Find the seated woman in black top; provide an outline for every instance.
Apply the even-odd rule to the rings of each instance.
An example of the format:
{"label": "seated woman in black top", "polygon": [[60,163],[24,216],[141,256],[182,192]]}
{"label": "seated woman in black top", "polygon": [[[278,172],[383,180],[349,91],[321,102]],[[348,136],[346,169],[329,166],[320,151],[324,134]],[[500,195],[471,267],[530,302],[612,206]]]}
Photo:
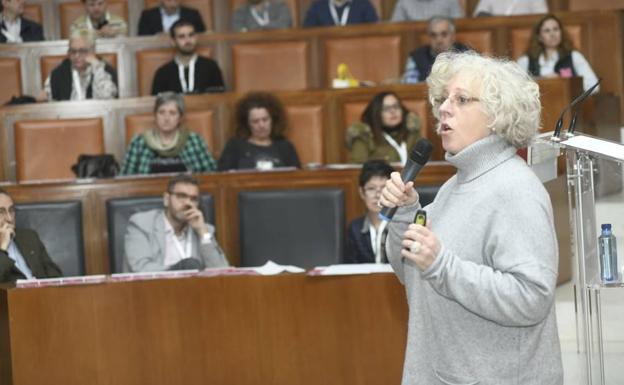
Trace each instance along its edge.
{"label": "seated woman in black top", "polygon": [[287,127],[287,123],[284,109],[280,101],[272,94],[260,92],[246,94],[236,105],[235,122],[237,130],[237,136],[229,140],[224,149],[218,164],[218,170],[247,169],[254,169],[265,170],[280,167],[300,167],[300,162],[294,146],[283,135]]}

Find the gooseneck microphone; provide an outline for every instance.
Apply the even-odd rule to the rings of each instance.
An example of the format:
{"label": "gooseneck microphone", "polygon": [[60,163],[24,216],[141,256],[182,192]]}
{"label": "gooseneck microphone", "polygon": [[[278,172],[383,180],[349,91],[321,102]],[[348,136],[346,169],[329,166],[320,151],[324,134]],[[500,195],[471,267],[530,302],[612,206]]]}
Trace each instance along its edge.
{"label": "gooseneck microphone", "polygon": [[558,120],[553,134],[553,138],[559,138],[563,124],[563,119],[566,112],[574,108],[574,112],[567,130],[568,134],[573,134],[575,127],[580,104],[587,99],[598,86],[602,80],[600,77],[597,82],[592,86],[572,101],[562,112]]}
{"label": "gooseneck microphone", "polygon": [[[432,143],[428,140],[423,138],[418,141],[413,147],[405,166],[401,174],[401,178],[405,184],[406,183],[413,180],[422,169],[428,161],[431,155],[433,147]],[[398,207],[383,207],[379,215],[380,219],[389,222],[397,211]]]}

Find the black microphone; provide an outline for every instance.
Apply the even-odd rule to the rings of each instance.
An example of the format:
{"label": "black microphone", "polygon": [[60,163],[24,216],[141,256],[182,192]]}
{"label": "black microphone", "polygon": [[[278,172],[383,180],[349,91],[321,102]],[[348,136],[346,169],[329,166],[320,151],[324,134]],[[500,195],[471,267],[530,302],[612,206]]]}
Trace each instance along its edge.
{"label": "black microphone", "polygon": [[553,134],[553,138],[559,138],[561,131],[563,123],[563,118],[566,112],[574,107],[574,113],[568,128],[568,133],[573,134],[576,123],[578,111],[578,107],[582,102],[588,98],[593,91],[600,83],[602,79],[600,77],[597,82],[591,87],[576,98],[563,110],[558,120]]}
{"label": "black microphone", "polygon": [[[425,165],[429,159],[431,155],[433,147],[432,143],[428,140],[423,138],[418,141],[414,146],[403,170],[401,174],[401,178],[405,184],[406,183],[413,180]],[[398,207],[383,207],[379,215],[380,219],[389,222],[397,211]]]}

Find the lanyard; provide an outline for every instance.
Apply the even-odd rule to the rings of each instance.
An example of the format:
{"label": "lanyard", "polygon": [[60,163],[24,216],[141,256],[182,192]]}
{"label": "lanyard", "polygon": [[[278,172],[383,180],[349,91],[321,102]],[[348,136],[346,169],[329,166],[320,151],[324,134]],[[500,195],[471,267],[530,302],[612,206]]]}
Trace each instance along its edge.
{"label": "lanyard", "polygon": [[255,6],[251,6],[250,11],[253,18],[254,18],[258,25],[263,26],[263,27],[268,25],[270,20],[269,21],[269,16],[268,11],[265,6],[263,13],[262,11],[262,14],[258,13],[258,12]]}
{"label": "lanyard", "polygon": [[182,259],[186,259],[191,257],[191,249],[192,243],[191,239],[192,237],[191,230],[190,226],[187,228],[185,240],[185,245],[184,250],[181,243],[177,236],[176,236],[174,232],[174,243],[179,254]]}
{"label": "lanyard", "polygon": [[185,66],[179,62],[178,65],[179,78],[183,94],[184,93],[194,92],[195,74],[195,67],[197,59],[197,55],[194,55],[191,59],[189,63],[189,81],[188,86],[185,77],[184,70]]}
{"label": "lanyard", "polygon": [[72,77],[73,79],[72,84],[73,82],[72,87],[75,92],[76,96],[76,100],[84,100],[85,98],[80,80],[80,77],[77,70],[76,69],[72,69]]}
{"label": "lanyard", "polygon": [[333,4],[331,0],[329,0],[328,4],[329,6],[330,12],[335,25],[339,25],[342,26],[346,25],[350,10],[350,5],[347,5],[344,9],[341,17],[339,21],[338,16],[336,8]]}
{"label": "lanyard", "polygon": [[406,144],[405,142],[401,142],[400,146],[388,133],[383,132],[384,137],[389,144],[396,150],[399,155],[402,164],[405,164],[407,160],[407,149]]}

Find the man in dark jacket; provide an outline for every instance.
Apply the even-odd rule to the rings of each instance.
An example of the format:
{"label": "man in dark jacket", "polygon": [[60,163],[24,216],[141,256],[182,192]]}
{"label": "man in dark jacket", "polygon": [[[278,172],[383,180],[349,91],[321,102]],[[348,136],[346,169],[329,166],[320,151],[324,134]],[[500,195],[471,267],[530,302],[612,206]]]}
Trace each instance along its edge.
{"label": "man in dark jacket", "polygon": [[447,17],[437,16],[428,20],[427,33],[430,41],[429,45],[423,46],[411,52],[408,57],[404,74],[403,73],[402,83],[411,84],[425,81],[429,75],[433,64],[438,54],[450,50],[455,50],[461,52],[470,49],[467,46],[456,42],[455,37],[455,25],[452,19]]}
{"label": "man in dark jacket", "polygon": [[311,4],[306,13],[303,25],[305,27],[338,26],[365,23],[373,23],[378,21],[378,16],[376,10],[369,0],[316,0]]}
{"label": "man in dark jacket", "polygon": [[191,22],[194,26],[197,33],[205,32],[206,28],[200,13],[195,9],[183,6],[181,6],[179,0],[160,0],[160,6],[144,10],[142,12],[139,20],[138,35],[154,35],[160,33],[168,33],[172,25],[179,20],[185,20]]}
{"label": "man in dark jacket", "polygon": [[47,278],[60,277],[62,274],[60,269],[50,258],[44,246],[35,231],[27,229],[15,229],[15,212],[14,203],[10,195],[4,190],[0,189],[0,282],[12,282],[18,279]]}
{"label": "man in dark jacket", "polygon": [[179,93],[191,93],[220,92],[224,91],[224,84],[221,71],[217,63],[210,58],[197,55],[197,37],[194,25],[190,22],[182,19],[175,22],[170,30],[170,34],[176,47],[177,52],[173,60],[160,67],[155,74],[152,85],[152,95],[168,91]]}
{"label": "man in dark jacket", "polygon": [[37,23],[22,17],[25,0],[1,0],[0,7],[0,43],[20,43],[25,42],[40,41],[44,40],[43,31],[42,27]]}

